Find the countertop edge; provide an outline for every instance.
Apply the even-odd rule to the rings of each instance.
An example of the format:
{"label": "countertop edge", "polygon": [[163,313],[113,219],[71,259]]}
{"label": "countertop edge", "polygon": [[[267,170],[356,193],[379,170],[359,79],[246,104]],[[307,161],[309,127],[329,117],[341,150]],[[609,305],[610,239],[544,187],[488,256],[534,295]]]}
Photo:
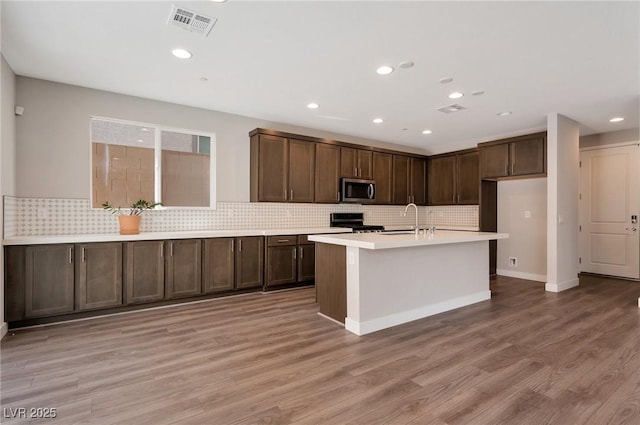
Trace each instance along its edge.
{"label": "countertop edge", "polygon": [[318,228],[298,228],[276,229],[248,229],[226,230],[214,230],[208,231],[204,230],[192,231],[160,232],[146,232],[134,235],[123,235],[111,233],[105,234],[86,234],[64,235],[30,236],[19,236],[7,238],[2,241],[4,246],[78,243],[107,242],[119,242],[153,240],[189,239],[231,237],[255,236],[293,235],[304,234],[318,234],[349,233],[351,229],[323,227]]}
{"label": "countertop edge", "polygon": [[436,236],[430,239],[424,235],[417,236],[410,234],[404,234],[390,235],[371,233],[343,235],[341,236],[321,235],[323,234],[309,236],[309,240],[316,242],[375,250],[380,249],[406,248],[408,247],[427,246],[484,241],[503,239],[509,238],[509,234],[503,233],[477,232],[461,231],[450,231],[446,230],[441,233],[436,232]]}

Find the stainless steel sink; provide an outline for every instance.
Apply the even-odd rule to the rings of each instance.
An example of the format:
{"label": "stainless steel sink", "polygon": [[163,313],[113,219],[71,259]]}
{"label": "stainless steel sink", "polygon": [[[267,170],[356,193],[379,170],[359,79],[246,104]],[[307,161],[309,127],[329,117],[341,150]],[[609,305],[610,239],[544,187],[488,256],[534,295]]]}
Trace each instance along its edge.
{"label": "stainless steel sink", "polygon": [[416,231],[412,230],[401,230],[399,231],[387,231],[379,233],[381,235],[414,235]]}

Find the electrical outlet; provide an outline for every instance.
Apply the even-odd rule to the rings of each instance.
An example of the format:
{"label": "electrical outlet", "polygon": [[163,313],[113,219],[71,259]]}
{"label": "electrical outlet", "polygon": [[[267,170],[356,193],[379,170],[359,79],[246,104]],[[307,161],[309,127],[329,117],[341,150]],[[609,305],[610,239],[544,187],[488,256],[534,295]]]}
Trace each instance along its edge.
{"label": "electrical outlet", "polygon": [[40,219],[46,219],[49,217],[49,213],[48,208],[42,207],[41,207],[37,209],[37,218]]}
{"label": "electrical outlet", "polygon": [[524,212],[524,217],[527,218],[531,218],[531,211],[527,210],[525,211]]}
{"label": "electrical outlet", "polygon": [[517,258],[515,257],[510,257],[508,258],[509,266],[512,267],[516,268],[517,266]]}

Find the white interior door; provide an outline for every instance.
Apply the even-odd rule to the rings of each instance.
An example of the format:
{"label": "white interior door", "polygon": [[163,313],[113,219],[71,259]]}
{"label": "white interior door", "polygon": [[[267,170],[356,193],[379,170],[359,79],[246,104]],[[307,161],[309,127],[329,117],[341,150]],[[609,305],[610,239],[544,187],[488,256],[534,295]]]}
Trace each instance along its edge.
{"label": "white interior door", "polygon": [[580,247],[581,271],[635,279],[640,278],[640,245],[638,215],[640,211],[640,145],[622,146],[580,151],[581,164],[580,181],[581,190],[580,211]]}

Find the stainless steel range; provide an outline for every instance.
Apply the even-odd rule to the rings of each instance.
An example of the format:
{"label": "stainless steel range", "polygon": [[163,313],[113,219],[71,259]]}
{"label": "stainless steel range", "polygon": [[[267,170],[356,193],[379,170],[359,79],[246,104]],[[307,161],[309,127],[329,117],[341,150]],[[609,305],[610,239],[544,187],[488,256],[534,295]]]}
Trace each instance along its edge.
{"label": "stainless steel range", "polygon": [[330,218],[330,227],[336,227],[351,228],[354,233],[382,232],[385,230],[383,225],[364,225],[364,213],[331,213]]}

